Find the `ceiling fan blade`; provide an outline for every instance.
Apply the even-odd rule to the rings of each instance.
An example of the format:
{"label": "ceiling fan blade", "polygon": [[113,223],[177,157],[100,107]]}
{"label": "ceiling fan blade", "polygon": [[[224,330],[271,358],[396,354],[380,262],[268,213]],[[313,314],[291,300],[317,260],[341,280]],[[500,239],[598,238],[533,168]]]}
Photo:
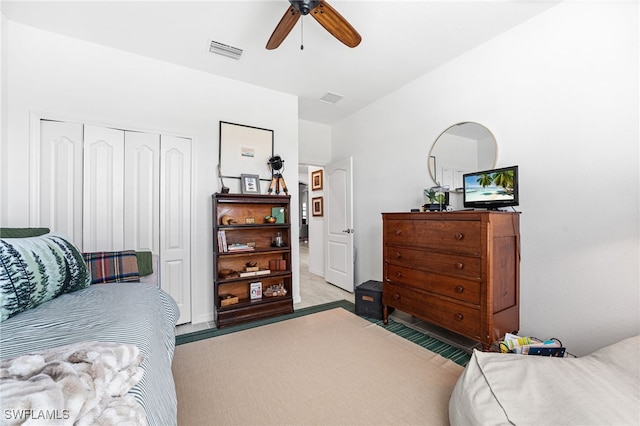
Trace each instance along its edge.
{"label": "ceiling fan blade", "polygon": [[351,48],[356,47],[361,41],[361,36],[345,18],[341,15],[332,7],[324,1],[320,1],[319,3],[310,13],[325,29],[340,41]]}
{"label": "ceiling fan blade", "polygon": [[274,30],[266,46],[268,50],[276,49],[288,35],[297,22],[301,15],[299,11],[292,6],[287,9],[287,10],[282,18]]}

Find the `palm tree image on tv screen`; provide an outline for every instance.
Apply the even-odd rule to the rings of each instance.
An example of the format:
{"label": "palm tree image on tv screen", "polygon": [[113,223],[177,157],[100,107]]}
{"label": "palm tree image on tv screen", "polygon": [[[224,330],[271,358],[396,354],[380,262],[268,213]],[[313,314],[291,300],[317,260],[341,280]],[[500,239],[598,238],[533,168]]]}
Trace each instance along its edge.
{"label": "palm tree image on tv screen", "polygon": [[514,170],[504,170],[491,173],[483,173],[465,177],[465,196],[466,200],[471,202],[482,201],[505,200],[512,200],[514,192]]}

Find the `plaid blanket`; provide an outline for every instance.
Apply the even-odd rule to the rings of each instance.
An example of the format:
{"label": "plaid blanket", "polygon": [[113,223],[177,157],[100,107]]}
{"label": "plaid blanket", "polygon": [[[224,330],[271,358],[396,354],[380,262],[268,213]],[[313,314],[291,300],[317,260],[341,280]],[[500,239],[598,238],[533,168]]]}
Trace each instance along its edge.
{"label": "plaid blanket", "polygon": [[91,284],[98,284],[114,282],[136,282],[140,280],[136,251],[132,250],[124,251],[83,253],[83,256],[91,275]]}

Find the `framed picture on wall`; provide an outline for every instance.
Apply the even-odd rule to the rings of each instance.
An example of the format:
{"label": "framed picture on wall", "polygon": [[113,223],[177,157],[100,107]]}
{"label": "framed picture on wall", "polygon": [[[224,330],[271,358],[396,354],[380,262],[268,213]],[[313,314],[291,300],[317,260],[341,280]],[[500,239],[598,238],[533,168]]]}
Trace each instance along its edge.
{"label": "framed picture on wall", "polygon": [[314,197],[316,198],[312,198],[312,215],[315,216],[323,216],[323,197]]}
{"label": "framed picture on wall", "polygon": [[323,170],[317,170],[311,173],[311,179],[312,185],[311,183],[312,190],[322,190],[323,186]]}
{"label": "framed picture on wall", "polygon": [[260,194],[260,184],[259,175],[247,174],[241,174],[241,194]]}
{"label": "framed picture on wall", "polygon": [[269,158],[273,156],[274,142],[274,131],[267,129],[220,121],[219,134],[220,139],[219,150],[219,173],[221,178],[238,178],[242,172],[257,175],[263,180],[271,180],[271,171],[267,165]]}

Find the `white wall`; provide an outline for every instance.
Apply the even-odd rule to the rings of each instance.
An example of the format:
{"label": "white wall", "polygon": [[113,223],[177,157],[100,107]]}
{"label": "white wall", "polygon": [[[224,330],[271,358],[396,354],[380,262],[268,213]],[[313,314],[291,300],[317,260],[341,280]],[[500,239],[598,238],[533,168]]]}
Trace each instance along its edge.
{"label": "white wall", "polygon": [[324,217],[313,217],[311,207],[312,198],[325,195],[322,190],[313,191],[311,187],[311,173],[317,170],[321,170],[324,165],[328,164],[331,160],[331,126],[304,120],[299,120],[300,137],[299,142],[299,162],[312,165],[309,170],[305,180],[309,185],[308,191],[309,197],[308,209],[309,257],[309,272],[324,277],[325,264],[325,238]]}
{"label": "white wall", "polygon": [[521,333],[542,337],[558,337],[572,353],[583,355],[595,349],[640,332],[639,209],[639,67],[638,2],[565,2],[458,58],[334,126],[332,157],[354,156],[354,183],[356,246],[359,254],[355,282],[382,278],[381,212],[408,211],[422,203],[422,189],[433,185],[427,173],[427,156],[432,143],[443,130],[458,121],[477,121],[492,131],[498,142],[498,166],[519,164],[522,250],[521,273]]}
{"label": "white wall", "polygon": [[303,120],[299,120],[299,163],[304,164],[309,164],[322,166],[331,161],[331,126],[324,124]]}
{"label": "white wall", "polygon": [[[35,226],[28,222],[29,200],[29,114],[33,111],[86,122],[186,136],[193,139],[192,246],[192,277],[193,323],[212,320],[212,243],[211,194],[220,189],[215,167],[218,161],[218,128],[220,120],[272,129],[275,135],[275,151],[294,163],[298,157],[298,126],[296,97],[205,73],[31,28],[11,21],[2,21],[7,27],[7,54],[3,46],[2,74],[8,81],[8,124],[3,122],[2,150],[9,158],[1,165],[8,182],[2,188],[1,198],[3,207],[0,226]],[[287,174],[287,182],[292,191],[292,223],[298,222],[297,173]],[[294,264],[298,263],[298,228],[294,226],[291,231],[294,244],[292,258]],[[299,275],[294,273],[293,297],[299,299]],[[237,193],[238,181],[225,182]],[[222,57],[211,60],[232,60]],[[7,92],[3,89],[3,103]]]}
{"label": "white wall", "polygon": [[323,167],[317,167],[313,166],[309,168],[309,202],[308,207],[309,239],[309,272],[322,277],[325,277],[325,270],[326,236],[324,216],[314,216],[312,211],[313,205],[313,198],[320,197],[324,197],[324,184],[322,189],[313,191],[311,183],[312,182],[311,175],[314,172],[320,170],[324,171]]}
{"label": "white wall", "polygon": [[[5,142],[8,138],[6,123],[8,119],[8,87],[7,74],[4,70],[7,62],[8,51],[7,40],[7,25],[8,21],[5,15],[0,10],[0,103],[0,140]],[[6,147],[3,142],[0,146],[0,193],[4,194],[8,192],[7,181],[7,158]],[[0,196],[0,219],[7,216],[7,204],[4,199]]]}

